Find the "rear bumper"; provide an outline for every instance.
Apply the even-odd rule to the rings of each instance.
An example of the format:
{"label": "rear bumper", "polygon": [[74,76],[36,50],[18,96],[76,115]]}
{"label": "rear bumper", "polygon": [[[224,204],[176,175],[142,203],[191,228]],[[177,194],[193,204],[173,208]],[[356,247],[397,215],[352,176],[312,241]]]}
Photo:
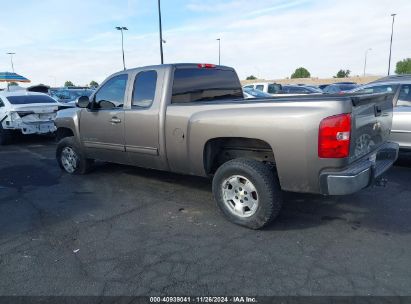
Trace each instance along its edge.
{"label": "rear bumper", "polygon": [[340,171],[324,171],[320,173],[320,185],[321,193],[327,195],[345,195],[354,193],[373,184],[377,180],[391,167],[398,157],[399,144],[389,142],[383,145],[366,158],[357,161]]}
{"label": "rear bumper", "polygon": [[21,131],[22,134],[44,134],[51,133],[56,131],[56,127],[53,121],[49,122],[33,122],[29,123],[19,122],[18,123],[12,122],[7,123],[9,124],[3,125],[4,130],[12,130]]}

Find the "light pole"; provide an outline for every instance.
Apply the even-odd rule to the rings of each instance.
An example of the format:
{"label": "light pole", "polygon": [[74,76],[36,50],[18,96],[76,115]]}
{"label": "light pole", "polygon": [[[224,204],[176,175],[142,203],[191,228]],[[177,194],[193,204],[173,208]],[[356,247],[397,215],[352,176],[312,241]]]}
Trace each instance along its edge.
{"label": "light pole", "polygon": [[390,75],[391,58],[392,50],[393,33],[394,27],[394,23],[396,14],[394,13],[395,14],[391,14],[392,18],[392,28],[390,44],[389,60],[388,69],[388,75]]}
{"label": "light pole", "polygon": [[123,66],[124,70],[126,70],[125,62],[124,47],[124,40],[123,31],[128,30],[128,28],[126,27],[121,27],[119,26],[115,28],[120,31],[121,31],[122,43],[122,50]]}
{"label": "light pole", "polygon": [[11,60],[12,71],[14,74],[14,68],[13,59],[13,55],[15,55],[15,53],[13,52],[9,52],[5,54],[11,55],[10,56]]}
{"label": "light pole", "polygon": [[161,7],[160,0],[158,0],[158,6],[159,24],[159,30],[160,48],[161,64],[165,63],[164,62],[163,53],[163,41],[164,41],[162,37],[162,28],[161,11]]}
{"label": "light pole", "polygon": [[372,48],[368,48],[365,52],[364,68],[363,75],[365,77],[366,72],[367,58],[368,52],[372,50]]}
{"label": "light pole", "polygon": [[221,65],[221,38],[217,38],[216,41],[217,39],[219,47],[218,56],[218,61],[219,63],[217,64]]}

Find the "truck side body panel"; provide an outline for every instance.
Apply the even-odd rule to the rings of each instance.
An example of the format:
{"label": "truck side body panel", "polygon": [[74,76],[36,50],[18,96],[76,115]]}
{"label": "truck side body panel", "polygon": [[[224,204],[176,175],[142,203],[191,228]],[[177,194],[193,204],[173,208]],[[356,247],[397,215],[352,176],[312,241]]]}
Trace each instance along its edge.
{"label": "truck side body panel", "polygon": [[269,144],[273,151],[277,170],[281,185],[284,190],[300,192],[319,192],[318,177],[319,171],[326,167],[341,167],[348,161],[343,159],[319,159],[317,154],[318,126],[323,117],[351,111],[351,103],[333,100],[313,101],[308,102],[303,99],[293,102],[282,101],[279,99],[271,102],[240,103],[181,105],[170,105],[167,110],[166,132],[167,154],[171,170],[175,172],[206,176],[204,165],[204,147],[209,140],[214,138],[235,137],[257,139],[261,140]]}

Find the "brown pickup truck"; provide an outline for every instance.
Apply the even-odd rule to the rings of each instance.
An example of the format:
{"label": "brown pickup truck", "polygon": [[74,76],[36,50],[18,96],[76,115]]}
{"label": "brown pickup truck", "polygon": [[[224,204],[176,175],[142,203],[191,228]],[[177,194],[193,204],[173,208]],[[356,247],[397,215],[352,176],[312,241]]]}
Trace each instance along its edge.
{"label": "brown pickup truck", "polygon": [[213,194],[222,213],[232,222],[255,229],[265,226],[278,215],[282,202],[282,191],[313,193],[328,195],[341,195],[353,193],[373,184],[397,159],[399,145],[388,142],[392,121],[392,95],[381,94],[361,95],[324,95],[289,97],[278,97],[248,100],[244,99],[240,82],[233,68],[208,64],[170,64],[158,66],[151,66],[121,71],[109,77],[90,98],[79,97],[76,108],[59,111],[55,121],[59,142],[56,154],[58,162],[62,169],[71,174],[85,174],[94,160],[99,160],[192,175],[213,177]]}

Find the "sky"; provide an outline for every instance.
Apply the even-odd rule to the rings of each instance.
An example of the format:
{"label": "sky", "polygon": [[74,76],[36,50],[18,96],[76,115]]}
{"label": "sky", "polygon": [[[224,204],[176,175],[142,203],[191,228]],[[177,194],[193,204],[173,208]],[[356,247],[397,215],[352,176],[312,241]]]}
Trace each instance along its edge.
{"label": "sky", "polygon": [[[395,21],[392,60],[393,72],[397,61],[411,56],[411,0],[405,0],[243,0],[161,0],[165,63],[189,62],[218,63],[218,43],[217,38],[221,38],[221,64],[234,67],[242,80],[251,74],[266,79],[277,79],[289,77],[295,69],[301,66],[306,67],[313,77],[327,78],[334,76],[339,69],[350,69],[353,75],[362,75],[366,49],[373,48],[368,54],[367,75],[383,75],[387,73],[392,18],[390,13],[397,13]],[[67,79],[78,85],[86,85],[92,80],[100,82],[113,73],[122,69],[121,34],[115,30],[115,26],[125,26],[129,29],[124,36],[125,55],[127,68],[156,64],[160,64],[157,0],[22,0],[18,1],[0,0],[0,71],[11,71],[10,57],[6,52],[14,52],[14,67],[16,72],[30,79],[33,84],[42,83],[61,87]]]}

